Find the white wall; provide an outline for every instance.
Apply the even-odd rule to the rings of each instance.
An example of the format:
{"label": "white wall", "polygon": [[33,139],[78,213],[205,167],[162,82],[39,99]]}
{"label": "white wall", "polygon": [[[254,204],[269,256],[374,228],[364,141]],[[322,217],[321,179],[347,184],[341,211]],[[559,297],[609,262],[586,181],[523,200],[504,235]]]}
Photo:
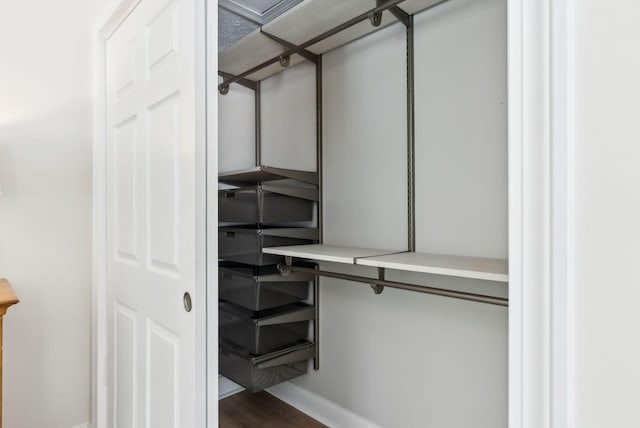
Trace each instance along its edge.
{"label": "white wall", "polygon": [[[292,382],[332,401],[382,427],[505,427],[507,415],[507,309],[390,289],[376,297],[366,285],[321,278],[321,370]],[[415,17],[416,65],[416,164],[417,250],[494,257],[506,257],[506,75],[505,2],[498,0],[485,0],[481,2],[455,1]],[[405,41],[404,28],[399,24],[325,55],[324,64],[324,159],[325,243],[332,244],[406,250],[406,142]],[[433,275],[411,275],[388,271],[389,279],[502,295],[506,292],[504,284],[465,281]],[[376,276],[375,270],[346,268],[323,263],[323,269]]]}
{"label": "white wall", "polygon": [[[366,285],[321,278],[321,369],[291,382],[382,427],[507,427],[507,312],[505,308],[389,289],[376,297]],[[455,0],[415,18],[416,60],[416,92],[417,244],[419,250],[493,257],[506,257],[506,3],[502,0]],[[398,24],[324,55],[324,243],[403,250],[407,245],[405,30]],[[284,166],[301,168],[312,163],[315,152],[307,137],[315,135],[313,116],[313,66],[297,66],[263,83],[263,111],[279,107],[276,126],[296,123],[295,132],[263,135],[266,159],[268,147],[288,147],[280,153],[291,153],[298,143],[311,147],[294,153]],[[505,284],[389,271],[389,279],[506,296]],[[376,270],[323,263],[322,269],[375,276]],[[300,88],[286,93],[279,91],[294,74]],[[229,130],[220,124],[221,135]],[[220,137],[221,153],[226,142]]]}
{"label": "white wall", "polygon": [[53,2],[46,0],[26,0],[0,3],[0,186],[4,193],[0,198],[0,276],[10,279],[21,302],[9,310],[4,323],[4,421],[6,427],[35,428],[67,428],[88,422],[90,418],[91,234],[91,135],[92,131],[91,96],[91,29],[98,1],[68,0]]}
{"label": "white wall", "polygon": [[638,103],[640,99],[640,57],[637,53],[640,42],[640,4],[633,0],[610,2],[586,0],[574,2],[576,9],[575,107],[576,111],[575,148],[575,321],[575,427],[585,428],[610,427],[640,427],[640,414],[638,410],[638,392],[640,388],[640,343],[638,339],[640,288],[640,274],[638,270],[640,251],[640,119]]}

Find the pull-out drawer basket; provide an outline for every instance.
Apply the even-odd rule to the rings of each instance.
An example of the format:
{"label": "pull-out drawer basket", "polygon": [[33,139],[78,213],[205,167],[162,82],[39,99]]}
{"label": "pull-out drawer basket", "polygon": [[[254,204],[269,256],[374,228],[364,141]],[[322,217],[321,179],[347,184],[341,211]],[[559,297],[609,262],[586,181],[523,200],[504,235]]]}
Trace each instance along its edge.
{"label": "pull-out drawer basket", "polygon": [[219,370],[221,374],[244,387],[248,390],[255,393],[269,387],[307,373],[307,360],[315,356],[315,345],[309,342],[305,342],[261,356],[252,355],[221,339],[219,345]]}
{"label": "pull-out drawer basket", "polygon": [[253,312],[225,302],[219,302],[219,333],[221,338],[236,345],[252,354],[265,354],[292,344],[306,340],[309,330],[309,321],[315,318],[315,307],[300,303],[288,305],[284,307],[260,312]]}
{"label": "pull-out drawer basket", "polygon": [[273,187],[272,191],[266,190],[272,187],[259,185],[257,186],[222,190],[218,191],[218,209],[219,221],[224,222],[255,224],[275,224],[310,221],[313,219],[313,210],[314,204],[313,200],[292,196],[285,193],[305,195],[310,192],[317,192],[313,189],[302,189],[282,187]]}
{"label": "pull-out drawer basket", "polygon": [[282,276],[277,272],[275,264],[261,267],[222,261],[219,265],[219,298],[253,311],[261,311],[301,301],[308,298],[309,284],[313,279],[313,275],[301,273],[292,273],[287,276]]}
{"label": "pull-out drawer basket", "polygon": [[285,259],[281,256],[262,254],[262,248],[277,246],[283,246],[309,244],[317,240],[317,229],[313,228],[261,228],[239,227],[221,227],[218,232],[219,258],[235,262],[259,266],[280,263]]}

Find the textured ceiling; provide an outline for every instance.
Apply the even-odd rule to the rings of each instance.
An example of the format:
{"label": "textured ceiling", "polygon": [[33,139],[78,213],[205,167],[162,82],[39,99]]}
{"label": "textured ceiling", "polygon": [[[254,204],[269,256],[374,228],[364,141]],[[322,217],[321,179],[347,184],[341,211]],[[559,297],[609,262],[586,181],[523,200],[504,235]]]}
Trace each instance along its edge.
{"label": "textured ceiling", "polygon": [[258,28],[259,25],[231,12],[221,8],[218,9],[218,52],[222,51],[253,31]]}
{"label": "textured ceiling", "polygon": [[218,0],[219,7],[218,14],[218,42],[219,40],[218,52],[222,51],[253,31],[268,22],[275,18],[303,0]]}

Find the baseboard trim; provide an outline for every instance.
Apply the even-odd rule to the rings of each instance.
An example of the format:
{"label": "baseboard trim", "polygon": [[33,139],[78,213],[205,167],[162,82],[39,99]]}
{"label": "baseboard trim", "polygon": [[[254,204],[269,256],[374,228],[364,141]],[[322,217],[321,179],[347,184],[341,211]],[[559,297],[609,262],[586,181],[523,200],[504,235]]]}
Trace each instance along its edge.
{"label": "baseboard trim", "polygon": [[219,374],[218,385],[218,399],[221,400],[225,398],[246,390],[244,388],[223,376]]}
{"label": "baseboard trim", "polygon": [[330,427],[353,428],[380,428],[379,426],[368,420],[320,396],[289,382],[286,382],[267,389],[268,392],[290,405],[322,423]]}

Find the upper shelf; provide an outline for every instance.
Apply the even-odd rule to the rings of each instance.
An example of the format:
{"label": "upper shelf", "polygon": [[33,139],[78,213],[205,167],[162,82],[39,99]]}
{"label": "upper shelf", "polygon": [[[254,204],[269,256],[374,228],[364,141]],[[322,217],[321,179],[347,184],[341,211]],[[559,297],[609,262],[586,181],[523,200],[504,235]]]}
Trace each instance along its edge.
{"label": "upper shelf", "polygon": [[[219,54],[219,70],[237,76],[281,55],[289,50],[262,33],[263,31],[295,45],[300,46],[312,41],[322,34],[372,10],[377,4],[372,0],[306,0],[236,43]],[[322,54],[398,21],[389,10],[384,10],[379,27],[373,26],[368,19],[358,22],[338,33],[310,44],[306,49],[316,54]],[[397,7],[406,13],[411,15],[439,4],[447,0],[406,0],[397,2]],[[283,70],[278,61],[244,77],[250,80],[259,81]],[[292,54],[290,61],[290,66],[305,61],[300,55]]]}
{"label": "upper shelf", "polygon": [[308,245],[264,248],[263,253],[322,261],[352,264],[416,272],[503,282],[508,282],[508,260],[449,255],[407,252],[400,252],[389,250],[366,249],[314,244]]}
{"label": "upper shelf", "polygon": [[231,184],[245,185],[252,184],[256,184],[267,181],[291,179],[310,184],[318,185],[319,181],[317,172],[302,171],[264,166],[257,166],[247,169],[220,173],[218,177],[219,182]]}

